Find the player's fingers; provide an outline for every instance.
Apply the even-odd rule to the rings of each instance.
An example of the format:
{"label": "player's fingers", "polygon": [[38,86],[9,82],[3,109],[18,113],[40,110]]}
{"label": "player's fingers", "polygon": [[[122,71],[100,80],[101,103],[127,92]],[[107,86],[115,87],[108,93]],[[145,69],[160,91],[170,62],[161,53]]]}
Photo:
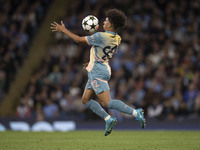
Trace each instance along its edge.
{"label": "player's fingers", "polygon": [[59,24],[54,21],[53,23],[56,25],[57,25]]}
{"label": "player's fingers", "polygon": [[52,29],[56,29],[56,27],[49,27]]}
{"label": "player's fingers", "polygon": [[84,63],[86,64],[83,64],[83,69],[86,69],[88,65],[88,63]]}
{"label": "player's fingers", "polygon": [[64,21],[61,21],[61,25],[64,25],[63,22]]}
{"label": "player's fingers", "polygon": [[53,30],[58,31],[58,29],[50,29]]}
{"label": "player's fingers", "polygon": [[52,30],[52,32],[58,31],[56,30]]}
{"label": "player's fingers", "polygon": [[56,26],[56,24],[52,23],[51,24],[52,26]]}

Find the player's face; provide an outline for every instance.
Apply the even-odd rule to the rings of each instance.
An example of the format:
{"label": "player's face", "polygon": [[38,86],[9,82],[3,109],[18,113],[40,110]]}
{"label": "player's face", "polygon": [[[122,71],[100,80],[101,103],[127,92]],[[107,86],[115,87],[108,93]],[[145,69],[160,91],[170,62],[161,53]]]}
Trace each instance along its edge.
{"label": "player's face", "polygon": [[103,28],[105,31],[109,30],[109,29],[111,26],[111,24],[108,18],[107,17],[103,23]]}

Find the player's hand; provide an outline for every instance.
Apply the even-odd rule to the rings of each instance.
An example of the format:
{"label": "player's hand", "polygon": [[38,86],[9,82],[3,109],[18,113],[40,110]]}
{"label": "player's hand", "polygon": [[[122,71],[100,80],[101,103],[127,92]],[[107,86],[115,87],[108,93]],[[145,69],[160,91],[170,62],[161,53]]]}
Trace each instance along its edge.
{"label": "player's hand", "polygon": [[62,32],[66,29],[64,23],[63,25],[63,21],[61,21],[61,25],[57,23],[54,21],[55,22],[51,23],[51,26],[52,32],[58,31]]}
{"label": "player's hand", "polygon": [[87,70],[86,69],[87,65],[88,67],[88,63],[84,63],[86,64],[83,64],[83,69]]}

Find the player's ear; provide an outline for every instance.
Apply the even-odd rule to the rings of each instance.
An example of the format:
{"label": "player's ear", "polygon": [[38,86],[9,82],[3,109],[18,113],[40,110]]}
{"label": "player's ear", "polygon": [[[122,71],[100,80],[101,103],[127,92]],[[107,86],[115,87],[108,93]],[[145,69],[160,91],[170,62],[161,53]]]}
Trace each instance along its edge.
{"label": "player's ear", "polygon": [[110,23],[110,29],[111,27],[114,31],[114,26],[111,24]]}
{"label": "player's ear", "polygon": [[109,28],[113,25],[112,24],[108,18]]}

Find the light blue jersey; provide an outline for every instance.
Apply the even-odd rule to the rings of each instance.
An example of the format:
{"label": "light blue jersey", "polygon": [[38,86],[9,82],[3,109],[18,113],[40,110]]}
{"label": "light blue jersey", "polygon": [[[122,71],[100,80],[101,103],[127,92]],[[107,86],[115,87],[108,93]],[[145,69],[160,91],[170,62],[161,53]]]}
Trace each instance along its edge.
{"label": "light blue jersey", "polygon": [[90,61],[86,69],[88,72],[88,82],[86,86],[86,89],[94,89],[95,93],[98,94],[105,91],[109,90],[108,80],[109,80],[111,75],[111,71],[110,67],[108,63],[109,61],[112,57],[114,53],[116,53],[121,41],[121,37],[117,34],[113,32],[107,31],[105,32],[98,32],[90,36],[87,36],[85,37],[88,44],[92,46],[90,52]]}

